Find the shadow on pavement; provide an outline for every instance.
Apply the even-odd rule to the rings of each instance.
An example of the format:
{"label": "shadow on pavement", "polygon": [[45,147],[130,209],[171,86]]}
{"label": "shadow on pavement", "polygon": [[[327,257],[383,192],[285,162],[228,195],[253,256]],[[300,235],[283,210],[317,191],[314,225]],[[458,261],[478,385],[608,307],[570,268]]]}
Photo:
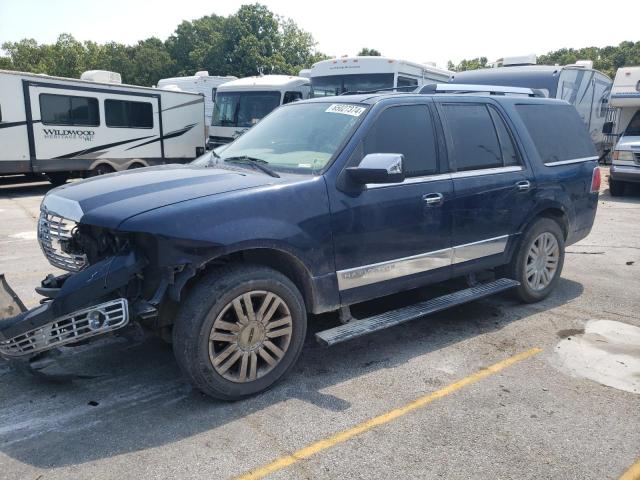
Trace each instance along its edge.
{"label": "shadow on pavement", "polygon": [[[0,451],[22,462],[41,468],[69,466],[169,444],[217,428],[292,397],[336,413],[350,407],[349,403],[322,390],[368,373],[404,364],[412,359],[480,335],[500,329],[513,322],[566,303],[582,294],[583,285],[563,278],[551,297],[535,305],[526,307],[504,295],[475,302],[327,349],[315,344],[314,333],[338,324],[336,316],[327,314],[310,318],[310,330],[300,359],[290,374],[270,391],[240,402],[226,403],[215,401],[193,390],[181,377],[169,346],[154,338],[138,343],[121,339],[111,339],[71,350],[69,366],[105,376],[62,384],[54,384],[19,375],[0,363],[0,381],[6,386],[0,392]],[[441,294],[432,287],[376,301],[365,309],[383,306],[388,308]],[[495,346],[506,357],[519,351],[522,341],[515,338]],[[432,380],[425,379],[426,389],[438,388]],[[446,285],[451,290],[455,281]]]}

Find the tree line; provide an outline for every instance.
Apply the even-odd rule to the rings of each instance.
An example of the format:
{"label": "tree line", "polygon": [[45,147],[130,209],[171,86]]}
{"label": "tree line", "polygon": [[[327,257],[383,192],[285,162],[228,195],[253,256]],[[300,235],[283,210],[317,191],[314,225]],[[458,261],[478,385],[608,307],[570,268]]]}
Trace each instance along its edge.
{"label": "tree line", "polygon": [[[175,76],[193,75],[197,70],[207,70],[214,75],[233,75],[238,77],[274,73],[296,75],[300,70],[329,57],[316,50],[316,43],[311,33],[304,31],[293,20],[276,14],[263,5],[257,3],[241,6],[237,12],[226,17],[213,14],[190,21],[183,21],[165,41],[155,37],[142,40],[133,45],[111,42],[101,44],[90,41],[80,42],[70,34],[62,33],[54,44],[40,44],[33,39],[2,43],[6,56],[0,56],[0,69],[22,71],[74,78],[78,78],[83,71],[98,69],[120,72],[124,83],[149,86],[156,84],[159,79]],[[595,68],[613,77],[617,69],[623,66],[640,65],[640,42],[626,41],[616,46],[559,49],[537,57],[539,64],[569,64],[581,60],[593,60]],[[459,71],[483,68],[488,64],[487,56],[447,63],[449,70]],[[363,48],[358,55],[381,55],[377,49]]]}
{"label": "tree line", "polygon": [[213,14],[191,21],[182,21],[165,42],[153,36],[134,45],[111,42],[101,44],[90,41],[80,42],[69,34],[61,34],[54,44],[40,44],[31,38],[15,42],[5,42],[1,47],[7,54],[0,57],[0,69],[40,73],[77,79],[83,71],[96,69],[116,71],[121,74],[124,83],[149,86],[156,84],[159,79],[175,76],[193,75],[197,70],[206,70],[215,75],[232,75],[243,77],[260,73],[297,74],[301,69],[310,67],[312,63],[329,57],[315,50],[316,43],[312,35],[299,27],[293,20],[277,15],[265,6],[257,3],[241,6],[236,13],[225,17]]}
{"label": "tree line", "polygon": [[[596,47],[588,47],[576,49],[570,48],[564,48],[539,56],[537,60],[538,64],[549,65],[553,65],[557,64],[561,65],[572,64],[579,60],[592,60],[594,63],[594,68],[604,73],[613,78],[618,68],[626,66],[640,66],[640,42],[625,41],[616,46]],[[463,60],[456,64],[451,61],[448,62],[448,70],[461,71],[483,68],[488,64],[487,57],[478,57],[476,58]]]}

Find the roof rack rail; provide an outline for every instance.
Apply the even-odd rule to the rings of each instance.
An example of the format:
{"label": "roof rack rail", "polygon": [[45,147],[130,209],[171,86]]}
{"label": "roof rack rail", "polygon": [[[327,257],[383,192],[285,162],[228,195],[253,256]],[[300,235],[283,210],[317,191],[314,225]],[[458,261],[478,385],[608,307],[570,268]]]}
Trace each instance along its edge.
{"label": "roof rack rail", "polygon": [[382,92],[405,91],[409,91],[409,93],[414,93],[419,87],[416,85],[412,85],[410,86],[406,86],[390,87],[371,90],[361,91],[347,91],[340,94],[340,96],[349,95],[371,94],[376,93]]}
{"label": "roof rack rail", "polygon": [[544,93],[537,89],[518,87],[505,86],[487,85],[463,84],[427,84],[420,88],[417,93],[424,94],[449,93],[454,94],[487,93],[491,95],[521,95],[531,97],[545,97]]}

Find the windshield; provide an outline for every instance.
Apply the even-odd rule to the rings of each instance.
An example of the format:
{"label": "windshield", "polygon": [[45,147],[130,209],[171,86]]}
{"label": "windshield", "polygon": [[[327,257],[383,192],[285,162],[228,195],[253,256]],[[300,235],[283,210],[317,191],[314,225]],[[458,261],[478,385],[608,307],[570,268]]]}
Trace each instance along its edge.
{"label": "windshield", "polygon": [[640,110],[635,113],[635,115],[629,123],[625,131],[624,136],[640,136]]}
{"label": "windshield", "polygon": [[207,166],[212,163],[236,162],[240,159],[259,161],[271,169],[289,171],[293,173],[312,174],[323,169],[352,130],[367,107],[360,105],[341,103],[336,104],[324,103],[296,103],[279,108],[249,131],[224,148],[216,149],[215,154],[208,154],[196,160],[194,164]]}
{"label": "windshield", "polygon": [[394,73],[382,73],[380,74],[361,74],[341,75],[314,77],[311,79],[312,91],[311,95],[314,97],[335,96],[347,92],[368,91],[394,87]]}
{"label": "windshield", "polygon": [[249,92],[217,92],[215,100],[214,109],[212,120],[212,126],[245,127],[251,127],[257,123],[280,104],[281,94],[279,91],[253,91]]}

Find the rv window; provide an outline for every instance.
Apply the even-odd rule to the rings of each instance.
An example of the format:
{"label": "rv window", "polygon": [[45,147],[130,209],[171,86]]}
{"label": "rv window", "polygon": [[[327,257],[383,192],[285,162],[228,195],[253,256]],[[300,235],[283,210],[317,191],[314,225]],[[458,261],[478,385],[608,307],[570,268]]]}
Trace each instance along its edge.
{"label": "rv window", "polygon": [[41,119],[42,123],[48,125],[100,126],[99,118],[98,101],[94,98],[64,95],[44,94],[40,94],[39,98]]}
{"label": "rv window", "polygon": [[640,136],[640,111],[637,111],[634,115],[632,119],[629,123],[625,131],[624,136]]}
{"label": "rv window", "polygon": [[285,104],[290,103],[294,101],[301,100],[302,98],[302,94],[301,92],[297,92],[293,91],[295,92],[286,92],[284,95],[283,104]]}
{"label": "rv window", "polygon": [[369,131],[364,143],[365,154],[374,153],[399,153],[404,155],[404,168],[408,177],[427,175],[437,173],[438,167],[434,129],[433,123],[427,107],[423,105],[409,105],[403,106],[391,107],[383,111]]}
{"label": "rv window", "polygon": [[488,110],[487,106],[475,104],[445,104],[443,107],[451,135],[453,150],[452,154],[457,171],[463,171],[490,168],[503,167],[502,152],[494,124]]}
{"label": "rv window", "polygon": [[217,88],[212,88],[212,94],[211,98],[212,102],[215,102],[215,100]]}
{"label": "rv window", "polygon": [[397,85],[397,87],[403,87],[416,86],[418,85],[418,81],[417,79],[400,76],[398,76]]}
{"label": "rv window", "polygon": [[115,100],[105,100],[105,119],[108,127],[127,128],[153,128],[153,111],[152,104],[147,102],[138,102]]}
{"label": "rv window", "polygon": [[569,105],[555,104],[517,104],[517,109],[537,149],[542,161],[546,163],[592,157],[596,156],[595,148],[585,125],[581,120],[574,107]]}

